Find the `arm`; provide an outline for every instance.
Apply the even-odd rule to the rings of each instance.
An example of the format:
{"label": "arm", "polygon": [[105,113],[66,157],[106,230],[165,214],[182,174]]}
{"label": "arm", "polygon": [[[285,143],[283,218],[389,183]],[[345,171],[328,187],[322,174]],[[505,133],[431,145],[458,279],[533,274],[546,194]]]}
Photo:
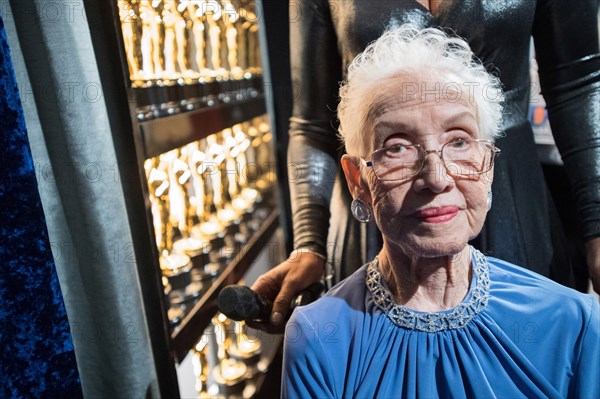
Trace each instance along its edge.
{"label": "arm", "polygon": [[557,146],[561,153],[573,192],[576,199],[576,205],[586,245],[588,266],[596,291],[600,292],[600,221],[600,55],[598,39],[598,0],[559,1],[555,0],[538,0],[533,30],[543,94],[548,106],[549,118]]}
{"label": "arm", "polygon": [[294,232],[295,248],[308,248],[326,256],[326,243],[329,224],[329,206],[334,180],[328,172],[337,170],[336,150],[339,146],[335,126],[338,91],[341,78],[341,62],[337,46],[337,40],[326,1],[322,0],[307,0],[296,2],[298,17],[290,23],[291,64],[292,85],[299,91],[295,95],[293,115],[290,121],[290,137],[288,149],[288,161]]}
{"label": "arm", "polygon": [[[293,113],[290,123],[288,154],[289,178],[294,232],[295,248],[300,252],[259,278],[252,288],[260,294],[274,302],[271,324],[278,325],[280,333],[292,298],[304,289],[322,278],[325,262],[330,213],[329,207],[337,165],[336,152],[339,144],[335,127],[338,90],[341,77],[341,62],[337,47],[337,41],[326,0],[301,0],[290,3],[290,34],[292,83],[295,90]],[[271,332],[273,326],[255,325]]]}
{"label": "arm", "polygon": [[311,328],[311,323],[299,308],[294,313],[286,329],[284,344],[281,398],[330,398],[339,397],[331,387],[333,379],[331,364],[320,341]]}

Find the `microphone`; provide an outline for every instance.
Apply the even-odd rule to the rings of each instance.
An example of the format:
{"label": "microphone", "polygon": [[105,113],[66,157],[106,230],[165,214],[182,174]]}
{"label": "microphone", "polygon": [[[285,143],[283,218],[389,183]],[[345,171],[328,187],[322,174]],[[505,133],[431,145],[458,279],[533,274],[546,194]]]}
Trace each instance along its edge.
{"label": "microphone", "polygon": [[[272,302],[265,299],[247,286],[235,285],[230,285],[223,288],[218,295],[217,300],[217,304],[219,311],[232,320],[240,321],[245,320],[269,321],[272,309]],[[296,307],[305,305],[317,299],[323,291],[324,287],[322,283],[315,283],[310,286],[300,293],[292,302],[290,306],[290,311]]]}
{"label": "microphone", "polygon": [[249,320],[269,320],[272,307],[272,303],[264,299],[254,291],[247,286],[235,285],[229,285],[222,289],[218,295],[217,300],[217,304],[219,311],[231,319],[236,321]]}

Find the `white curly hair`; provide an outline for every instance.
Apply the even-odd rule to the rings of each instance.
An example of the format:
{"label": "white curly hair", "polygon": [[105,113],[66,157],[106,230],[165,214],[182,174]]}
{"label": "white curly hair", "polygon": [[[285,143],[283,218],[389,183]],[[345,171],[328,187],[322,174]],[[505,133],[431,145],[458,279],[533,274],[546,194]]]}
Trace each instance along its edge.
{"label": "white curly hair", "polygon": [[377,91],[385,90],[384,80],[400,75],[416,76],[435,76],[436,80],[444,83],[444,89],[440,91],[441,95],[451,93],[454,97],[458,89],[463,99],[468,91],[468,98],[475,106],[481,138],[494,140],[499,134],[504,96],[499,79],[488,72],[475,56],[464,38],[451,37],[441,30],[434,28],[421,29],[411,24],[406,24],[386,31],[380,38],[368,45],[364,52],[358,55],[349,66],[347,78],[340,88],[340,102],[338,108],[339,132],[349,154],[354,155],[367,156],[372,149],[373,134],[368,134],[368,116],[374,103],[373,98]]}

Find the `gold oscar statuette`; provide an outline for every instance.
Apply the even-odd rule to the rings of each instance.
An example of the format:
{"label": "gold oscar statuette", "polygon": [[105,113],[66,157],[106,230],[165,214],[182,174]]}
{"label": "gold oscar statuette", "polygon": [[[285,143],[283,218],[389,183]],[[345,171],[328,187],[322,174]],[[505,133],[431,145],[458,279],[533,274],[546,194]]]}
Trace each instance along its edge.
{"label": "gold oscar statuette", "polygon": [[192,364],[194,376],[196,377],[195,391],[203,398],[208,397],[208,383],[209,369],[207,355],[208,338],[203,335],[200,340],[195,346],[192,352],[193,352]]}
{"label": "gold oscar statuette", "polygon": [[149,195],[151,203],[151,207],[157,247],[160,255],[167,254],[172,245],[172,231],[170,226],[169,207],[169,198],[168,196],[169,182],[167,173],[159,168],[156,158],[145,162],[145,167],[148,178]]}
{"label": "gold oscar statuette", "polygon": [[[226,170],[228,171],[228,181],[229,185],[228,189],[231,200],[231,206],[237,216],[241,216],[246,212],[251,211],[252,203],[248,198],[243,195],[242,184],[242,176],[241,169],[245,164],[245,156],[243,150],[244,140],[239,144],[234,136],[232,129],[226,129],[222,132],[224,140],[224,145],[227,150]],[[236,129],[239,135],[239,125]]]}
{"label": "gold oscar statuette", "polygon": [[251,138],[245,133],[243,124],[238,124],[233,126],[234,138],[235,138],[238,150],[237,163],[239,166],[239,180],[241,188],[241,195],[247,202],[247,207],[252,207],[252,205],[260,200],[260,195],[250,182],[256,182],[257,177],[260,173],[260,166],[256,163],[255,150],[251,143]]}
{"label": "gold oscar statuette", "polygon": [[222,161],[223,156],[220,152],[221,148],[216,142],[215,136],[209,136],[204,142],[205,148],[203,152],[205,154],[202,163],[198,165],[198,172],[202,177],[204,184],[204,198],[202,202],[205,208],[201,211],[204,217],[199,227],[199,235],[205,237],[211,237],[223,230],[223,227],[216,215],[218,211],[223,205],[222,189],[220,177],[220,171],[218,168]]}
{"label": "gold oscar statuette", "polygon": [[237,1],[233,2],[229,1],[234,8],[237,16],[237,18],[234,24],[237,30],[237,44],[238,48],[237,53],[237,65],[244,71],[245,77],[248,72],[249,65],[248,58],[248,39],[247,35],[248,33],[247,28],[249,28],[251,24],[247,23],[247,19],[246,11],[241,2]]}
{"label": "gold oscar statuette", "polygon": [[227,57],[231,76],[235,79],[240,79],[243,77],[244,71],[240,68],[238,60],[238,31],[236,26],[239,16],[235,8],[229,0],[223,0],[223,21],[225,28],[225,33],[227,49]]}
{"label": "gold oscar statuette", "polygon": [[248,374],[255,375],[259,370],[259,363],[261,359],[262,349],[262,344],[260,339],[255,336],[249,336],[244,321],[240,322],[233,322],[235,335],[232,345],[229,346],[228,351],[229,356],[245,364],[248,369]]}
{"label": "gold oscar statuette", "polygon": [[173,15],[175,19],[175,35],[177,51],[177,64],[180,74],[186,77],[194,77],[194,72],[189,68],[188,53],[189,47],[186,35],[187,27],[187,22],[181,13],[185,8],[179,4],[173,11]]}
{"label": "gold oscar statuette", "polygon": [[248,5],[243,9],[243,13],[239,10],[240,15],[244,15],[244,21],[241,28],[246,32],[247,46],[248,71],[253,74],[262,74],[259,44],[259,30],[258,19],[255,13],[251,10]]}
{"label": "gold oscar statuette", "polygon": [[210,48],[210,55],[211,69],[219,76],[224,76],[226,71],[223,67],[221,57],[221,29],[218,23],[222,15],[222,11],[219,3],[215,1],[211,1],[207,3],[206,20],[208,24],[208,33]]}
{"label": "gold oscar statuette", "polygon": [[175,28],[177,24],[177,17],[178,13],[175,1],[171,0],[165,0],[162,12],[162,18],[164,30],[164,43],[163,47],[164,55],[164,63],[165,69],[163,75],[164,78],[174,80],[178,77],[175,64],[177,55],[176,37]]}
{"label": "gold oscar statuette", "polygon": [[196,1],[188,0],[182,0],[179,4],[178,9],[184,20],[185,31],[187,32],[187,37],[185,54],[186,58],[186,64],[188,69],[184,76],[190,79],[199,79],[202,73],[202,70],[206,68],[204,57],[204,37],[205,29],[202,15],[197,15],[201,8],[196,8]]}
{"label": "gold oscar statuette", "polygon": [[187,162],[191,175],[191,187],[189,193],[190,213],[194,215],[199,224],[206,221],[209,215],[207,215],[204,202],[205,200],[205,185],[203,173],[203,166],[206,156],[203,151],[201,151],[198,142],[193,142],[182,149],[182,154]]}
{"label": "gold oscar statuette", "polygon": [[208,154],[214,169],[211,172],[211,177],[213,192],[213,201],[217,212],[217,216],[222,225],[229,225],[236,217],[235,213],[228,205],[229,196],[227,172],[225,174],[227,157],[226,154],[226,148],[218,142],[217,135],[211,135],[206,138]]}
{"label": "gold oscar statuette", "polygon": [[191,261],[188,255],[173,253],[174,227],[180,227],[179,220],[181,213],[181,203],[185,200],[180,197],[175,183],[171,177],[172,173],[170,169],[170,162],[174,151],[159,156],[158,166],[150,171],[150,175],[149,184],[158,187],[167,187],[159,193],[162,204],[161,221],[161,225],[165,227],[164,236],[164,246],[159,249],[161,255],[159,259],[162,271],[167,277],[189,271],[191,267]]}
{"label": "gold oscar statuette", "polygon": [[162,76],[163,70],[161,56],[161,37],[160,30],[161,18],[156,9],[162,0],[141,0],[139,7],[139,15],[142,22],[142,35],[141,42],[142,64],[142,70],[139,75],[146,80],[157,79]]}
{"label": "gold oscar statuette", "polygon": [[245,386],[245,375],[247,371],[247,367],[244,363],[232,358],[228,357],[228,350],[232,343],[231,338],[227,332],[229,321],[224,315],[219,314],[212,319],[215,326],[215,331],[217,339],[219,357],[220,361],[219,366],[213,370],[213,376],[219,387],[220,392],[226,395],[233,395],[242,393]]}
{"label": "gold oscar statuette", "polygon": [[132,5],[129,0],[118,0],[119,15],[121,23],[123,38],[128,66],[131,80],[134,81],[139,79],[139,73],[140,71],[136,54],[137,45],[136,44],[137,39],[135,31],[135,24],[137,20],[137,16]]}
{"label": "gold oscar statuette", "polygon": [[175,158],[171,162],[171,175],[172,185],[178,186],[178,189],[173,191],[173,195],[178,198],[177,202],[179,207],[183,206],[182,210],[175,215],[180,235],[180,238],[173,243],[173,247],[175,252],[188,255],[199,267],[203,267],[208,259],[196,258],[206,254],[208,244],[192,235],[194,220],[197,214],[198,194],[203,195],[204,191],[201,182],[197,181],[197,173],[189,166],[193,164],[190,160],[197,152],[197,146],[189,145],[182,148]]}

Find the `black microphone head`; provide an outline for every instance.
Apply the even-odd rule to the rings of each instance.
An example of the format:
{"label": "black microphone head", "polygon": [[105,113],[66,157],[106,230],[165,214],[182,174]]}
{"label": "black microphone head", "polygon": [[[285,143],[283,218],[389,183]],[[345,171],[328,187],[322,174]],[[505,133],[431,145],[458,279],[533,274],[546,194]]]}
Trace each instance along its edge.
{"label": "black microphone head", "polygon": [[247,286],[231,285],[222,289],[218,295],[217,300],[217,304],[219,311],[229,318],[236,321],[251,320],[258,318],[261,312],[261,300],[259,296]]}

